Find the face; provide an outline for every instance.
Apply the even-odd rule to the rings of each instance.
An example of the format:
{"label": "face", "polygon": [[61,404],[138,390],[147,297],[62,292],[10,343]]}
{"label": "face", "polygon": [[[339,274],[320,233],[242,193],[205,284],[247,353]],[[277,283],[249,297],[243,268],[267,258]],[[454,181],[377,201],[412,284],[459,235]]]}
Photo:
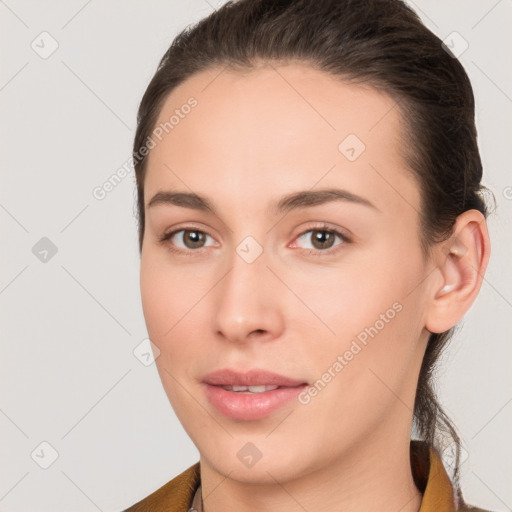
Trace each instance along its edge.
{"label": "face", "polygon": [[[367,86],[346,84],[306,65],[297,63],[274,67],[262,65],[246,73],[211,70],[194,75],[172,92],[161,110],[157,127],[176,115],[171,129],[160,131],[149,154],[145,182],[145,230],[141,260],[141,293],[148,334],[159,352],[156,362],[165,391],[182,425],[200,452],[202,464],[240,481],[273,482],[268,473],[282,481],[307,474],[400,435],[409,438],[416,383],[428,333],[425,329],[425,278],[431,270],[420,246],[419,218],[420,194],[418,185],[400,155],[402,126],[397,107],[390,97]],[[306,384],[258,394],[229,391],[205,384],[206,376],[223,368],[245,373],[254,369],[270,371]],[[191,201],[171,193],[194,194],[203,198],[209,209]]]}

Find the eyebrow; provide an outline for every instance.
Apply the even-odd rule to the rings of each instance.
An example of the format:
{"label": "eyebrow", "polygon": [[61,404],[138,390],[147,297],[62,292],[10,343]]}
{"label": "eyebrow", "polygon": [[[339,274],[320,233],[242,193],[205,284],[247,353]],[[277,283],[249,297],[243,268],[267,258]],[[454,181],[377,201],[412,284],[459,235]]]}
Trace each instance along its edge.
{"label": "eyebrow", "polygon": [[[365,206],[375,210],[380,211],[376,206],[367,199],[345,190],[328,188],[328,189],[299,191],[284,196],[278,201],[271,204],[269,211],[272,214],[276,215],[299,209],[312,207],[336,201],[342,201]],[[147,209],[160,205],[173,205],[201,211],[208,211],[216,215],[217,213],[213,203],[206,198],[194,193],[174,191],[158,191],[147,204]]]}

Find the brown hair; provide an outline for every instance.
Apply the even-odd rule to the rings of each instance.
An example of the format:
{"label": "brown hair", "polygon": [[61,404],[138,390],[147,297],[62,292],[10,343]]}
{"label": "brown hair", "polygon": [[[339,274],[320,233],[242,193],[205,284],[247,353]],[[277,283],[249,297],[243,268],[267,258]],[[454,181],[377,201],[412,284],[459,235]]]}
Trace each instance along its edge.
{"label": "brown hair", "polygon": [[[488,212],[482,196],[482,166],[477,141],[473,90],[462,64],[421,21],[417,14],[401,0],[239,0],[225,5],[193,26],[185,29],[176,37],[164,55],[141,101],[137,119],[138,124],[133,147],[138,195],[139,249],[142,250],[144,231],[144,182],[146,159],[138,153],[154,128],[163,103],[172,90],[195,73],[217,66],[236,70],[251,69],[259,61],[278,62],[299,61],[344,80],[367,84],[386,93],[396,101],[403,121],[403,157],[419,184],[422,196],[420,215],[423,250],[451,236],[456,217],[468,209],[475,209],[487,216]],[[460,440],[454,427],[437,400],[432,378],[436,361],[453,332],[449,331],[439,334],[431,334],[420,371],[414,407],[415,426],[420,437],[441,451],[447,433],[455,450],[453,479],[459,502],[464,503],[459,484]]]}

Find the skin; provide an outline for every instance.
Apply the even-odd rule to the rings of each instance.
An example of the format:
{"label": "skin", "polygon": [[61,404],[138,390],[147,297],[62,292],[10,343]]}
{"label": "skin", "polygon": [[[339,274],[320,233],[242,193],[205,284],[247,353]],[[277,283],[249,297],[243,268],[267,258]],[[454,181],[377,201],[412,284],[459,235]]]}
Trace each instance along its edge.
{"label": "skin", "polygon": [[[413,483],[409,460],[410,432],[418,376],[429,333],[446,331],[462,317],[477,295],[490,252],[484,217],[472,209],[458,218],[453,237],[434,248],[428,258],[421,250],[419,224],[420,188],[400,155],[402,121],[392,98],[367,86],[346,84],[302,63],[262,64],[245,73],[214,69],[194,75],[169,94],[156,124],[164,122],[193,95],[199,104],[150,151],[145,182],[146,225],[141,256],[141,289],[143,309],[150,338],[161,353],[155,360],[165,391],[181,423],[200,452],[202,492],[205,511],[374,510],[400,512],[419,511],[422,496]],[[371,326],[397,302],[402,308],[307,405],[292,401],[262,421],[238,421],[223,416],[209,403],[201,378],[214,370],[229,367],[242,371],[258,367],[314,384],[367,326]],[[275,215],[268,206],[293,191],[342,188],[371,202],[374,208],[348,201],[331,202]],[[147,205],[155,193],[168,190],[192,192],[209,198],[217,214],[169,204]],[[349,161],[338,147],[348,134],[355,134],[367,147],[355,161]],[[264,251],[250,264],[235,249],[250,235]],[[236,454],[249,441],[262,453],[262,458],[249,469]],[[314,236],[324,223],[350,235],[350,242],[337,237],[315,244]],[[181,231],[162,244],[158,239],[168,232],[187,228],[196,239]],[[206,234],[201,246],[194,229]]]}

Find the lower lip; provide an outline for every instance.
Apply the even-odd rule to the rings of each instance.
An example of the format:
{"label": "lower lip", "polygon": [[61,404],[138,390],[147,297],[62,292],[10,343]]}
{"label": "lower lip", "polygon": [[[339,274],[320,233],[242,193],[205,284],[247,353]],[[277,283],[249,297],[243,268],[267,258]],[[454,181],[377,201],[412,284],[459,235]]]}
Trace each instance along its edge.
{"label": "lower lip", "polygon": [[229,391],[219,386],[205,384],[206,392],[208,398],[214,407],[221,413],[230,418],[249,421],[263,419],[282,406],[297,397],[300,392],[307,387],[307,384],[295,387],[284,387],[273,390],[260,393],[250,393]]}

